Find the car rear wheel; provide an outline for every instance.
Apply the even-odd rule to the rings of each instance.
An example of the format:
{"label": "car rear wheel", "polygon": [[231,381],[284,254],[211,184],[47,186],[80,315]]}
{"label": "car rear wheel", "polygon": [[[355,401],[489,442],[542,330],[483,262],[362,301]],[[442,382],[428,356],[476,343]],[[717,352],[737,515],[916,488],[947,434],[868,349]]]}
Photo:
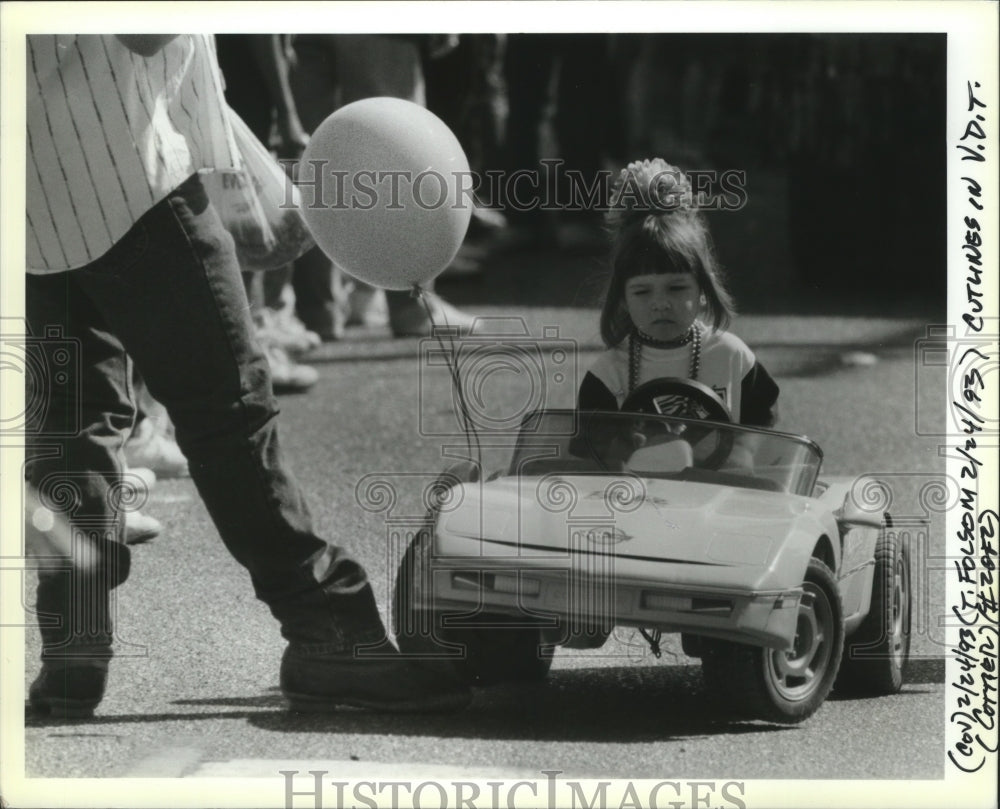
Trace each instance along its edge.
{"label": "car rear wheel", "polygon": [[912,594],[909,549],[905,543],[883,531],[876,546],[874,575],[869,613],[847,643],[839,677],[836,684],[838,691],[861,695],[884,695],[897,693],[903,685],[910,651]]}
{"label": "car rear wheel", "polygon": [[842,606],[834,575],[824,563],[817,559],[811,559],[808,567],[798,614],[796,635],[792,650],[786,651],[712,640],[703,645],[702,667],[705,683],[711,693],[722,694],[730,706],[753,717],[781,723],[798,723],[811,716],[824,702],[836,679],[844,644],[844,631]]}
{"label": "car rear wheel", "polygon": [[452,612],[434,608],[431,589],[432,573],[432,544],[429,530],[423,530],[416,535],[401,561],[394,589],[392,623],[398,646],[403,653],[420,658],[425,665],[442,668],[470,685],[487,685],[510,681],[529,682],[543,679],[551,667],[554,645],[543,641],[542,628],[532,626],[511,626],[519,620],[515,617],[484,613]]}

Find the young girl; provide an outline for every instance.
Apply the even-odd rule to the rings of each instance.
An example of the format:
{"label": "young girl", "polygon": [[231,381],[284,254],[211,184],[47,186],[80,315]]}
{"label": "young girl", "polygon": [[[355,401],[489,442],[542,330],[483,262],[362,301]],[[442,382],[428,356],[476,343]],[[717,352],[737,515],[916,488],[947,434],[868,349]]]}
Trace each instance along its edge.
{"label": "young girl", "polygon": [[612,272],[600,320],[602,338],[608,348],[585,375],[578,394],[578,407],[587,410],[618,410],[629,393],[644,382],[662,377],[678,377],[694,380],[710,387],[723,400],[736,424],[773,426],[778,387],[742,340],[725,330],[735,307],[720,278],[705,220],[694,204],[690,183],[680,170],[659,158],[630,163],[614,186],[608,220],[613,230]]}

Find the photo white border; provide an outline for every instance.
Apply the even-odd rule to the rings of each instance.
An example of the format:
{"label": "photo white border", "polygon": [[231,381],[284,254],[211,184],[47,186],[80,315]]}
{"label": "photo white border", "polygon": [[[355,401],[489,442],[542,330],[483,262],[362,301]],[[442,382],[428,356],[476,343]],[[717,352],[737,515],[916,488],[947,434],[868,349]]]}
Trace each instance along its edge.
{"label": "photo white border", "polygon": [[[983,187],[981,224],[984,254],[983,288],[987,313],[996,325],[998,293],[998,118],[997,5],[992,2],[755,2],[652,2],[438,3],[217,3],[3,3],[0,7],[0,74],[3,78],[0,112],[0,177],[1,313],[6,319],[22,315],[25,236],[25,40],[26,33],[271,32],[292,28],[344,32],[509,32],[513,31],[728,32],[945,32],[948,36],[948,324],[960,325],[969,307],[965,293],[964,216],[969,213],[965,184],[958,180],[970,170],[956,146],[968,122],[966,81],[979,81],[977,97],[984,102],[987,163],[971,165]],[[0,795],[9,806],[284,806],[283,783],[277,773],[271,802],[263,779],[26,779],[24,773],[23,614],[16,586],[2,586],[0,660],[4,672],[0,681]],[[945,759],[945,777],[939,781],[746,781],[746,807],[887,807],[996,806],[996,756],[976,776],[963,775]],[[16,566],[21,534],[20,478],[24,451],[0,443],[0,479],[5,507],[0,512],[0,582],[21,575]],[[996,508],[997,458],[995,447],[982,451],[980,508]],[[2,381],[0,405],[5,413],[22,412],[23,391],[16,376]],[[994,373],[985,381],[995,415],[999,380]],[[942,755],[956,743],[957,728],[943,715],[948,737]],[[616,782],[607,805],[616,807],[628,782]],[[961,460],[948,454],[948,475],[959,480]],[[954,537],[959,529],[957,513],[947,514],[947,537]],[[546,806],[547,786],[540,772],[538,806]],[[957,603],[956,581],[949,577],[948,605]],[[948,659],[946,684],[956,677],[954,660]],[[656,781],[634,781],[640,796]],[[956,708],[950,690],[945,698],[949,713]]]}

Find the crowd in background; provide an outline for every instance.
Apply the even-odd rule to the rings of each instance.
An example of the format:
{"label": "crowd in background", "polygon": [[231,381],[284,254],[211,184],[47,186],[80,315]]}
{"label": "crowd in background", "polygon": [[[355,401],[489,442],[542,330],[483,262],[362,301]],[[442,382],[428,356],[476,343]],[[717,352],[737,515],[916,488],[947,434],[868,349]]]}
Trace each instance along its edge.
{"label": "crowd in background", "polygon": [[[490,257],[522,250],[565,250],[595,254],[605,250],[599,196],[593,208],[566,206],[559,212],[508,199],[484,178],[535,170],[540,187],[558,195],[567,170],[588,179],[633,159],[664,151],[684,169],[778,168],[788,177],[789,241],[801,278],[834,273],[846,279],[879,277],[887,288],[904,276],[909,284],[932,288],[945,258],[939,206],[918,202],[944,180],[944,161],[928,165],[923,158],[943,136],[944,120],[935,101],[944,102],[939,38],[896,36],[721,35],[499,34],[443,35],[279,35],[217,34],[215,40],[228,103],[279,159],[297,160],[317,125],[342,105],[370,96],[395,96],[427,106],[455,132],[483,189],[465,243],[442,277],[446,280],[473,279],[489,270]],[[466,331],[474,319],[433,293],[430,316],[408,293],[380,291],[349,277],[315,247],[290,266],[276,271],[245,273],[245,285],[276,393],[305,392],[319,377],[306,358],[319,344],[343,338],[347,329],[362,326],[398,337],[427,336],[435,320]],[[160,410],[148,400],[157,428],[140,421],[130,448],[132,462],[170,476],[186,469]],[[891,207],[874,191],[873,180],[893,192]],[[561,160],[562,175],[546,161]]]}
{"label": "crowd in background", "polygon": [[[229,104],[282,159],[298,158],[313,130],[337,108],[369,96],[393,96],[426,106],[452,128],[465,150],[474,174],[536,170],[553,148],[567,167],[593,178],[603,168],[610,149],[619,163],[625,152],[611,137],[624,117],[612,111],[614,100],[624,97],[611,89],[622,60],[614,51],[612,37],[605,35],[305,35],[218,35],[216,41]],[[382,292],[350,278],[315,248],[288,268],[247,278],[247,289],[266,343],[276,390],[306,390],[317,376],[296,360],[321,341],[339,340],[351,326],[387,327],[394,337],[428,336],[434,320],[466,331],[473,319],[432,293],[430,314],[406,292]],[[589,210],[567,211],[558,224],[537,208],[508,204],[508,199],[493,197],[483,200],[475,212],[467,241],[445,276],[470,278],[483,271],[483,261],[493,252],[561,245],[600,246],[599,213]],[[543,130],[551,112],[555,144],[544,143]]]}
{"label": "crowd in background", "polygon": [[[217,35],[217,46],[229,103],[282,158],[297,158],[314,127],[340,106],[368,96],[391,95],[424,104],[455,131],[476,174],[510,177],[517,171],[537,171],[542,188],[565,182],[565,171],[590,178],[634,159],[659,155],[686,169],[721,170],[767,166],[783,172],[788,180],[790,243],[802,278],[833,271],[864,279],[876,269],[888,286],[903,277],[931,287],[945,256],[938,207],[917,202],[944,181],[944,161],[925,163],[943,139],[941,38],[894,36],[522,34],[423,35],[308,35]],[[319,342],[338,339],[353,325],[386,327],[397,337],[427,335],[431,320],[406,293],[383,293],[348,278],[315,249],[290,268],[246,281],[279,390],[305,390],[316,376],[296,361]],[[483,272],[493,254],[528,249],[604,250],[598,196],[594,208],[566,206],[557,212],[513,201],[491,189],[474,215],[467,241],[444,278],[472,278]],[[435,312],[462,330],[472,319],[435,296]],[[873,182],[894,192],[887,218]],[[545,161],[553,158],[562,161],[562,176]]]}

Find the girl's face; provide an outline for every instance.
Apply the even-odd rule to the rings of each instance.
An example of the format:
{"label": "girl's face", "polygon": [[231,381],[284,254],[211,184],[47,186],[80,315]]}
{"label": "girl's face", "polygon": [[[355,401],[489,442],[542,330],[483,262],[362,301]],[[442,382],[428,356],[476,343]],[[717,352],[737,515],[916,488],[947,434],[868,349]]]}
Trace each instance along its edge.
{"label": "girl's face", "polygon": [[686,333],[696,318],[702,306],[701,290],[693,274],[680,272],[638,275],[628,279],[625,284],[625,305],[633,323],[640,331],[657,340],[670,340],[678,338]]}

